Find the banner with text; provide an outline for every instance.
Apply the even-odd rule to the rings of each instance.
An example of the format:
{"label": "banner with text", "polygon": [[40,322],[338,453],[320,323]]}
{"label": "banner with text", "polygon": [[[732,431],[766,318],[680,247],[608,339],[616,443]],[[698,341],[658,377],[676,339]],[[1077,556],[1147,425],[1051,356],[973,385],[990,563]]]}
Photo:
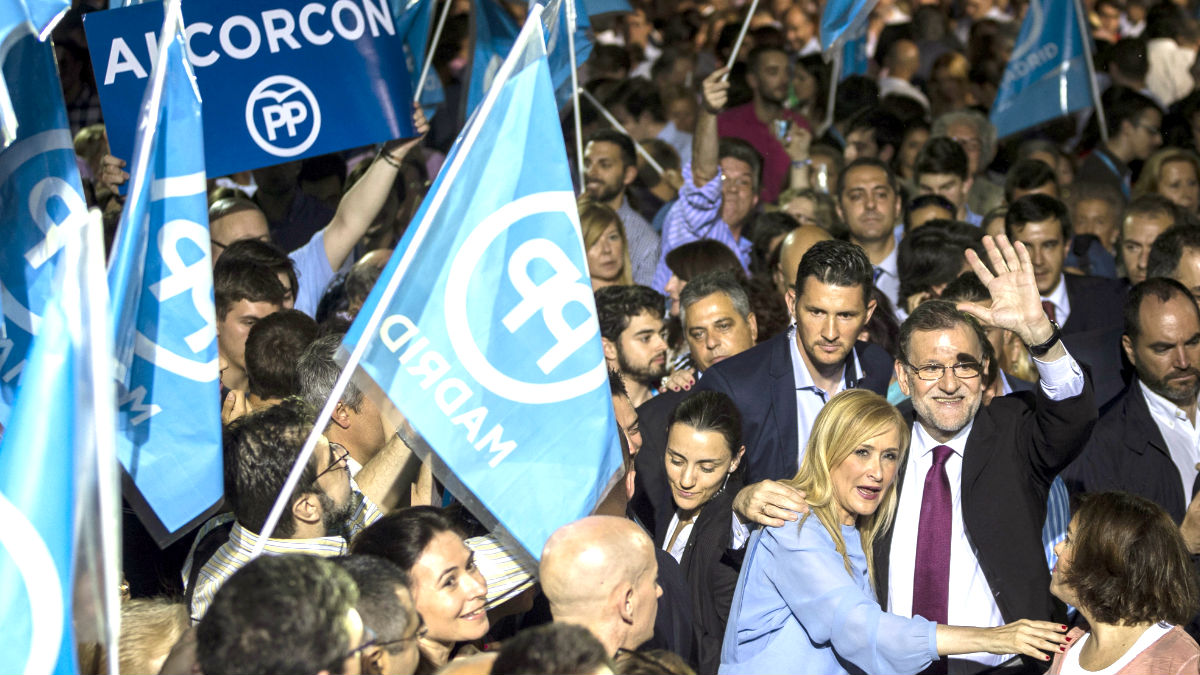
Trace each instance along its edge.
{"label": "banner with text", "polygon": [[[413,135],[411,123],[412,93],[403,40],[387,0],[207,0],[183,6],[187,52],[202,97],[206,163],[209,176],[217,176]],[[127,160],[132,154],[139,110],[157,49],[157,35],[163,21],[163,4],[152,3],[87,14],[85,26],[112,154]]]}

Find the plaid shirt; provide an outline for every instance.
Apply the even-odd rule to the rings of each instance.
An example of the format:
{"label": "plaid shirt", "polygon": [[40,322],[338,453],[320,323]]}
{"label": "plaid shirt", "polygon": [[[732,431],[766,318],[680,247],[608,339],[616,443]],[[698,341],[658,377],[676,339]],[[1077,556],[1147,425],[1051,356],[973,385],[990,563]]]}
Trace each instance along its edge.
{"label": "plaid shirt", "polygon": [[725,245],[737,255],[748,275],[752,242],[741,236],[735,238],[730,228],[721,217],[722,196],[721,173],[719,166],[716,176],[702,187],[696,187],[693,182],[691,163],[683,166],[683,184],[679,192],[679,197],[666,216],[662,232],[661,252],[653,281],[653,288],[664,294],[672,273],[665,263],[666,254],[682,245],[702,239],[712,239]]}
{"label": "plaid shirt", "polygon": [[627,238],[632,266],[633,283],[649,286],[653,281],[660,248],[660,237],[643,217],[630,206],[627,196],[617,211]]}

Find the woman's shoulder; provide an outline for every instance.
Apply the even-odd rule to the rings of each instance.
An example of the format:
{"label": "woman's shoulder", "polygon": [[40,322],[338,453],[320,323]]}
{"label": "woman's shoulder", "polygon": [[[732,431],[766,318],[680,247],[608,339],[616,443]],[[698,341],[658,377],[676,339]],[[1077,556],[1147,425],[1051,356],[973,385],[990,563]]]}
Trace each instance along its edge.
{"label": "woman's shoulder", "polygon": [[1122,673],[1196,673],[1200,664],[1200,646],[1188,633],[1178,626],[1174,627],[1149,646],[1122,669]]}
{"label": "woman's shoulder", "polygon": [[[775,546],[793,550],[820,549],[831,548],[835,546],[832,536],[818,517],[813,514],[797,514],[797,521],[786,523],[779,527],[770,527],[764,528],[763,537],[764,544],[768,546]],[[858,535],[855,530],[853,536]]]}

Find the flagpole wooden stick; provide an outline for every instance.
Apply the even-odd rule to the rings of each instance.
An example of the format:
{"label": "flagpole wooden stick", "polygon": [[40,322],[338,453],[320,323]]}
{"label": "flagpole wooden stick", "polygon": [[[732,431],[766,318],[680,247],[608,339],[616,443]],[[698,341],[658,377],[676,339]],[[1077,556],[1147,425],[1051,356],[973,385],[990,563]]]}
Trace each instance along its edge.
{"label": "flagpole wooden stick", "polygon": [[414,102],[419,104],[421,95],[430,70],[435,50],[438,44],[453,1],[451,0],[444,0],[443,10],[440,15],[434,34],[430,43],[426,49],[426,55],[417,87],[413,98]]}
{"label": "flagpole wooden stick", "polygon": [[[730,56],[727,67],[731,69],[736,62],[742,44],[748,29],[750,23],[758,5],[758,0],[752,0],[746,17],[741,28]],[[728,79],[728,72],[722,79],[723,81]]]}
{"label": "flagpole wooden stick", "polygon": [[822,134],[834,125],[834,115],[837,89],[841,74],[842,64],[842,51],[840,47],[835,49],[833,57],[833,66],[831,77],[830,91],[827,101],[825,119],[822,124],[820,130]]}
{"label": "flagpole wooden stick", "polygon": [[566,0],[567,14],[567,30],[573,98],[573,113],[575,133],[575,142],[577,157],[577,165],[579,180],[579,187],[582,192],[585,185],[585,173],[581,117],[578,78],[577,71],[578,67],[576,54],[574,33],[576,29],[577,19],[575,0]]}
{"label": "flagpole wooden stick", "polygon": [[612,114],[589,92],[585,89],[581,88],[576,91],[587,99],[615,129],[630,137],[634,144],[635,149],[660,176],[664,174],[664,169],[644,148],[641,144],[637,142]]}
{"label": "flagpole wooden stick", "polygon": [[1095,108],[1101,138],[1104,143],[1108,142],[1107,124],[1101,98],[1096,83],[1094,65],[1088,42],[1089,29],[1084,20],[1084,16],[1079,0],[1074,0],[1076,15],[1082,39],[1081,50],[1084,54],[1086,64],[1088,72],[1089,87]]}
{"label": "flagpole wooden stick", "polygon": [[[438,190],[427,197],[429,205],[410,242],[385,287],[357,342],[351,351],[344,366],[316,420],[266,520],[249,557],[253,559],[260,555],[274,532],[329,420],[369,346],[373,341],[386,312],[414,258],[430,229],[434,217],[447,197],[448,192],[478,136],[480,128],[496,104],[503,87],[491,87],[478,109],[479,123],[467,129],[460,152],[455,153],[452,163],[444,168],[445,173],[438,182]],[[530,38],[527,33],[540,29],[542,7],[535,4],[530,10],[525,25],[513,46],[526,44]],[[506,58],[493,82],[506,82],[512,74],[516,61],[512,58]]]}

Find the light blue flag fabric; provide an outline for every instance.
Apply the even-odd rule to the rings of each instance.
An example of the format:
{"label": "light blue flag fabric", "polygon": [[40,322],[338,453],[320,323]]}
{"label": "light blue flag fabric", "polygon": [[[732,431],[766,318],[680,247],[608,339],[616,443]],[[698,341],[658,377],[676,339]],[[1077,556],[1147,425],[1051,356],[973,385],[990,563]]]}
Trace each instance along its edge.
{"label": "light blue flag fabric", "polygon": [[109,272],[119,411],[117,455],[138,492],[130,498],[143,523],[161,545],[167,544],[221,499],[223,488],[219,378],[206,191],[201,103],[185,54],[183,29],[178,0],[168,0],[158,56],[150,77],[139,118],[139,133],[132,158],[129,196],[120,222]]}
{"label": "light blue flag fabric", "polygon": [[581,0],[583,5],[590,17],[608,13],[626,13],[633,12],[628,0]]}
{"label": "light blue flag fabric", "polygon": [[819,34],[823,53],[829,54],[844,43],[859,36],[860,31],[864,30],[871,11],[879,0],[827,0],[821,19]]}
{"label": "light blue flag fabric", "polygon": [[859,35],[845,40],[842,47],[842,65],[839,79],[843,80],[852,75],[867,75],[869,68],[869,58],[867,54],[867,40],[866,23],[859,28]]}
{"label": "light blue flag fabric", "polygon": [[[56,267],[53,289],[41,307],[40,331],[29,349],[21,385],[14,404],[12,422],[0,443],[0,562],[0,617],[6,635],[0,641],[0,662],[8,672],[75,674],[77,670],[75,630],[73,626],[74,576],[78,474],[90,446],[96,443],[100,430],[95,426],[112,407],[97,406],[94,374],[107,365],[94,362],[102,353],[90,347],[87,326],[99,319],[105,307],[89,308],[85,299],[84,232],[79,227],[61,233],[62,263]],[[91,264],[101,265],[103,254],[96,250]],[[28,38],[39,50],[50,46]],[[95,482],[95,473],[83,475]]]}
{"label": "light blue flag fabric", "polygon": [[[555,90],[557,104],[561,110],[572,99],[571,78],[570,42],[565,31],[568,25],[568,0],[531,0],[529,5],[540,4],[545,8],[542,15],[548,55],[548,61]],[[590,55],[593,47],[589,34],[590,22],[586,9],[580,0],[574,0],[576,13],[576,28],[574,32],[576,67],[581,67]]]}
{"label": "light blue flag fabric", "polygon": [[87,223],[86,207],[51,44],[38,41],[27,21],[16,28],[24,37],[14,34],[9,38],[15,40],[0,65],[18,117],[17,138],[0,153],[0,220],[5,235],[0,239],[0,301],[7,336],[0,340],[0,425],[8,425],[33,336],[39,331],[44,309],[52,293],[56,268],[62,263],[62,243]]}
{"label": "light blue flag fabric", "polygon": [[[391,0],[390,4],[397,28],[397,34],[403,37],[405,44],[404,48],[407,66],[410,74],[412,91],[417,91],[424,63],[426,59],[435,4],[434,0]],[[427,119],[432,119],[438,106],[445,101],[443,85],[435,70],[431,67],[425,79],[425,85],[422,89],[420,103]]]}
{"label": "light blue flag fabric", "polygon": [[[347,351],[368,338],[361,368],[429,445],[415,444],[450,490],[489,526],[499,525],[536,560],[547,537],[560,526],[590,513],[623,465],[566,153],[558,119],[540,25],[535,7],[493,88],[459,138],[410,227],[344,340]],[[378,326],[367,336],[369,322]]]}
{"label": "light blue flag fabric", "polygon": [[1005,137],[1021,130],[1093,105],[1092,90],[1093,83],[1089,71],[1090,40],[1082,30],[1076,0],[1031,0],[1019,36],[993,104],[990,117],[999,137]]}
{"label": "light blue flag fabric", "polygon": [[464,118],[469,120],[487,93],[501,65],[509,53],[518,34],[518,28],[510,15],[497,0],[472,0],[471,20],[473,40],[470,74],[465,101]]}

